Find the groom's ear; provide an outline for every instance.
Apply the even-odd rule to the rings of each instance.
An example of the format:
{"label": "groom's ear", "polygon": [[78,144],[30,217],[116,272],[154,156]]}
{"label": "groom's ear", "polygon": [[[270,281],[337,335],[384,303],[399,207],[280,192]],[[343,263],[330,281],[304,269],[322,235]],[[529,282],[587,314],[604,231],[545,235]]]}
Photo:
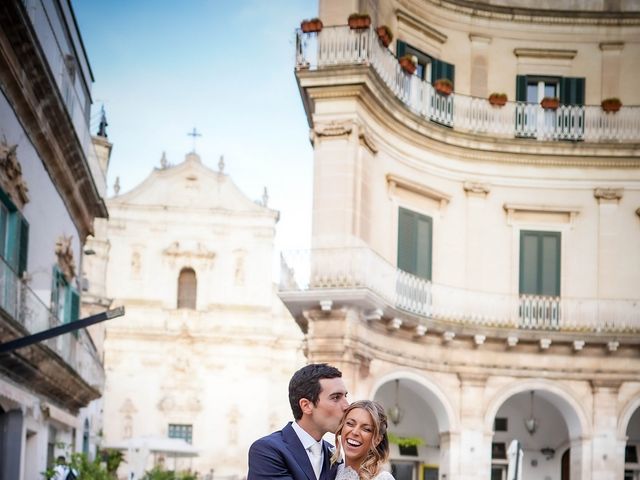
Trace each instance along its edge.
{"label": "groom's ear", "polygon": [[301,398],[299,401],[299,406],[303,414],[311,414],[313,409],[313,404],[310,400],[305,398]]}

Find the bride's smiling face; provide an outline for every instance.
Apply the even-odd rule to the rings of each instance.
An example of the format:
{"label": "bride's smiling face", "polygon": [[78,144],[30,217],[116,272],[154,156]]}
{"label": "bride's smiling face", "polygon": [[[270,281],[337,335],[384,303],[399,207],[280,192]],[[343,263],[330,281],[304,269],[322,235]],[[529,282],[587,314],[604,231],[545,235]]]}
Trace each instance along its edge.
{"label": "bride's smiling face", "polygon": [[348,466],[359,467],[374,442],[373,436],[374,426],[371,416],[367,410],[360,408],[355,408],[348,413],[341,434],[341,440],[345,458]]}

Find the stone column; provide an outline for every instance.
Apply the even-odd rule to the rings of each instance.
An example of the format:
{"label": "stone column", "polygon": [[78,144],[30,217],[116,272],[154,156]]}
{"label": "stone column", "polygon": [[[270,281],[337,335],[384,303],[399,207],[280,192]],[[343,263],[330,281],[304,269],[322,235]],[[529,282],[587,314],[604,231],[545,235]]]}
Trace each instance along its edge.
{"label": "stone column", "polygon": [[470,94],[474,96],[487,98],[488,94],[488,48],[491,41],[490,37],[473,34],[469,34],[469,38],[471,43]]}
{"label": "stone column", "polygon": [[620,96],[620,74],[621,62],[620,58],[624,45],[622,42],[612,42],[608,43],[600,43],[600,49],[602,52],[601,91],[602,99]]}
{"label": "stone column", "polygon": [[460,474],[456,477],[460,480],[485,480],[490,477],[491,455],[491,436],[485,435],[483,418],[484,414],[484,392],[487,375],[465,373],[458,374],[461,384],[461,424],[459,448],[459,464]]}
{"label": "stone column", "polygon": [[460,440],[460,436],[458,432],[453,432],[452,431],[440,433],[440,445],[439,474],[439,478],[442,480],[453,480],[458,478],[459,476],[458,460],[460,456],[459,452]]}
{"label": "stone column", "polygon": [[617,434],[617,399],[620,383],[614,381],[592,380],[593,402],[593,438],[591,444],[591,469],[593,479],[602,480],[617,480],[623,477],[624,463],[624,455],[620,456]]}
{"label": "stone column", "polygon": [[[22,410],[12,410],[7,412],[0,414],[0,480],[15,480],[21,478],[21,468],[22,448],[24,439],[23,424],[24,422]],[[25,459],[31,462],[32,459]]]}

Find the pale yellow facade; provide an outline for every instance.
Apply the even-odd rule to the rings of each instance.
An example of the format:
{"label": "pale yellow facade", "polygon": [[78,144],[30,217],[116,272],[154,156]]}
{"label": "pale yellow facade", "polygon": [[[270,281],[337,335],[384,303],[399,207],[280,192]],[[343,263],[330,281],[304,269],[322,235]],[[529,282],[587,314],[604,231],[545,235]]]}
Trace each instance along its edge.
{"label": "pale yellow facade", "polygon": [[[223,171],[208,169],[194,152],[177,165],[155,169],[147,179],[131,191],[108,199],[109,220],[100,222],[90,245],[96,252],[87,265],[91,293],[112,300],[113,307],[124,306],[127,314],[106,324],[104,347],[105,374],[103,447],[120,447],[142,437],[187,439],[198,456],[173,458],[172,452],[154,454],[149,440],[150,453],[145,462],[124,448],[131,461],[120,469],[124,479],[132,472],[140,479],[143,471],[161,463],[168,469],[198,471],[203,478],[212,471],[215,478],[242,478],[246,472],[246,451],[254,439],[284,425],[291,413],[285,397],[289,376],[304,363],[301,332],[276,295],[272,278],[273,240],[279,212],[246,197]],[[190,297],[194,304],[178,305],[181,273],[188,269],[195,273],[195,297]]]}
{"label": "pale yellow facade", "polygon": [[[394,444],[391,459],[397,479],[507,479],[508,446],[517,439],[523,452],[522,477],[555,480],[637,479],[640,436],[640,180],[640,91],[634,86],[640,70],[640,5],[636,2],[482,2],[414,0],[346,1],[320,0],[318,14],[324,25],[319,33],[299,33],[295,68],[314,148],[313,233],[310,251],[286,253],[279,294],[306,334],[309,361],[328,361],[343,369],[352,398],[377,398],[390,408],[398,403],[405,415],[390,429],[396,436],[421,438],[416,455],[402,454]],[[352,12],[369,13],[371,27],[353,31],[346,23]],[[437,69],[453,82],[453,93],[446,95],[434,90]],[[405,73],[395,57],[405,51],[419,64],[415,74]],[[395,37],[387,49],[378,40],[375,28],[385,24]],[[617,113],[604,112],[601,100],[617,96],[623,104]],[[488,96],[506,92],[508,100],[503,107],[490,105]],[[546,96],[559,97],[561,104],[552,110],[539,104]]]}

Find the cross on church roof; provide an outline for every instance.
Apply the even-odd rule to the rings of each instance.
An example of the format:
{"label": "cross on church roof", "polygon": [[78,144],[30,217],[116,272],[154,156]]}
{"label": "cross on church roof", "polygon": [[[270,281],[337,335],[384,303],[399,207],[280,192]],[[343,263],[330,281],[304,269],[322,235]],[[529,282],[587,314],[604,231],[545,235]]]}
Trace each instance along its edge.
{"label": "cross on church roof", "polygon": [[194,127],[191,133],[190,131],[187,135],[193,137],[193,147],[192,152],[195,153],[196,151],[196,138],[202,136],[202,134],[197,132],[196,128]]}

